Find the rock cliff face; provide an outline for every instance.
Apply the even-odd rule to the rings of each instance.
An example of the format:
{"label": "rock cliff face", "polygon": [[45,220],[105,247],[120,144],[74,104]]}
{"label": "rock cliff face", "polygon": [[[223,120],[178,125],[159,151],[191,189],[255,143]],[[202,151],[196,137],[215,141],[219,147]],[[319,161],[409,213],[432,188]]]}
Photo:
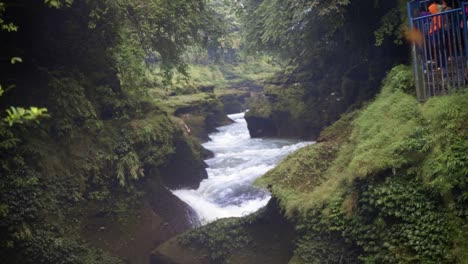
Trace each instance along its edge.
{"label": "rock cliff face", "polygon": [[208,176],[205,169],[207,166],[203,159],[204,157],[194,151],[195,146],[191,144],[198,144],[198,142],[189,141],[182,139],[180,139],[175,142],[175,152],[159,170],[160,171],[162,180],[165,186],[171,189],[190,188],[197,189],[201,181],[207,178]]}
{"label": "rock cliff face", "polygon": [[136,209],[132,210],[133,216],[119,220],[109,215],[104,214],[98,210],[86,210],[89,212],[83,217],[83,221],[81,232],[86,240],[93,245],[123,259],[131,263],[148,263],[150,254],[155,246],[182,232],[186,231],[198,225],[198,221],[195,214],[190,207],[181,201],[160,184],[150,180],[143,182],[145,186],[145,194],[139,202]]}
{"label": "rock cliff face", "polygon": [[248,109],[247,99],[251,97],[251,93],[253,93],[254,92],[246,91],[237,91],[239,92],[228,94],[224,94],[219,96],[219,98],[223,104],[223,109],[224,113],[228,114],[239,113],[244,111]]}
{"label": "rock cliff face", "polygon": [[196,100],[190,103],[185,104],[181,106],[176,106],[174,113],[175,116],[181,119],[186,127],[186,132],[202,141],[209,141],[208,134],[216,131],[216,127],[228,124],[232,122],[225,114],[223,110],[223,105],[219,99],[212,93],[207,93],[202,100]]}
{"label": "rock cliff face", "polygon": [[[270,118],[266,117],[257,116],[253,115],[248,112],[245,117],[250,135],[253,138],[267,137],[271,137],[280,136],[282,133],[278,131],[278,127],[274,120]],[[294,136],[296,135],[291,135]]]}

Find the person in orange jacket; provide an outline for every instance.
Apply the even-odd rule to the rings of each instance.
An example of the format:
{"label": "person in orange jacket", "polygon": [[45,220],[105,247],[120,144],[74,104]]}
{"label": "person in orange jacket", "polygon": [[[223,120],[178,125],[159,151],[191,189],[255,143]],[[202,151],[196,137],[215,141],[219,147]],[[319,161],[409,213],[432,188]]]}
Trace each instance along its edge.
{"label": "person in orange jacket", "polygon": [[[435,14],[439,13],[443,10],[443,6],[441,2],[436,0],[432,0],[431,3],[428,8],[430,14]],[[430,34],[434,33],[435,32],[440,28],[442,27],[442,20],[441,16],[434,16],[432,19],[432,25],[430,29]]]}
{"label": "person in orange jacket", "polygon": [[442,21],[442,15],[434,15],[446,10],[447,6],[444,1],[436,0],[431,0],[428,9],[432,16],[433,14],[431,26],[429,32],[430,36],[432,36],[433,58],[436,62],[439,69],[445,67],[445,62],[444,58],[445,52],[445,38],[444,29]]}

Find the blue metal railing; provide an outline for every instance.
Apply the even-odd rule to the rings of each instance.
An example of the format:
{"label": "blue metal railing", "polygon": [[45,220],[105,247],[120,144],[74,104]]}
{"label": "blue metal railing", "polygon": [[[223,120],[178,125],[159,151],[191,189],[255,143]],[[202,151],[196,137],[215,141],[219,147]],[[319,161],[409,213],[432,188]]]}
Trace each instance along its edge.
{"label": "blue metal railing", "polygon": [[468,82],[468,26],[467,21],[468,3],[455,0],[447,1],[448,5],[451,9],[433,14],[428,14],[427,10],[431,2],[426,0],[424,1],[414,1],[408,2],[408,14],[411,33],[418,36],[413,38],[412,52],[416,86],[416,91],[418,99],[422,101],[426,100],[430,97],[449,93],[455,91],[466,89]]}

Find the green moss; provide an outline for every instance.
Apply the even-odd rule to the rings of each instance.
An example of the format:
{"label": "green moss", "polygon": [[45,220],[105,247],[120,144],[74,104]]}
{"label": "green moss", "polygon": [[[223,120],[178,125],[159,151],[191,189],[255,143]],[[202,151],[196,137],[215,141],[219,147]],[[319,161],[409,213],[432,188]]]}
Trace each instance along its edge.
{"label": "green moss", "polygon": [[158,260],[166,260],[166,262],[185,263],[236,263],[255,264],[260,263],[283,264],[288,262],[292,255],[292,242],[294,238],[294,230],[291,223],[287,221],[280,212],[275,200],[273,198],[267,206],[261,209],[257,212],[248,216],[240,218],[221,219],[202,227],[182,234],[164,243],[156,249],[153,253],[156,257],[155,263],[159,263]]}
{"label": "green moss", "polygon": [[219,220],[199,229],[195,229],[185,233],[181,236],[178,237],[178,242],[182,245],[188,247],[200,246],[201,247],[206,247],[210,253],[210,259],[215,263],[222,262],[229,254],[242,248],[247,247],[252,243],[252,238],[251,236],[244,227],[246,221],[252,221],[252,220],[233,218]]}
{"label": "green moss", "polygon": [[393,69],[384,82],[383,89],[379,96],[363,110],[346,116],[329,128],[323,131],[317,143],[302,149],[291,155],[256,183],[270,188],[290,217],[297,222],[297,227],[301,235],[297,243],[296,258],[306,263],[335,263],[340,258],[356,263],[465,263],[467,245],[460,239],[466,232],[468,183],[467,179],[468,127],[467,93],[462,93],[432,98],[428,102],[421,104],[411,95],[405,93],[412,81],[409,67],[400,66]]}
{"label": "green moss", "polygon": [[249,102],[250,107],[249,112],[246,113],[246,116],[254,116],[264,118],[268,118],[272,113],[272,106],[270,102],[268,101],[266,97],[261,96],[257,96],[250,99]]}
{"label": "green moss", "polygon": [[309,204],[319,203],[334,193],[343,192],[343,183],[350,182],[357,178],[366,178],[388,170],[394,172],[420,157],[414,154],[415,150],[405,149],[408,139],[418,134],[424,124],[419,104],[415,98],[402,92],[398,89],[392,88],[407,82],[406,78],[400,78],[402,74],[397,73],[401,71],[405,72],[410,70],[406,67],[396,67],[389,75],[384,82],[382,93],[351,122],[352,130],[346,142],[341,145],[335,160],[325,174],[326,181],[314,192],[310,192],[308,196]]}
{"label": "green moss", "polygon": [[191,65],[189,68],[188,73],[190,77],[190,81],[196,86],[220,86],[222,87],[227,85],[228,83],[220,69],[218,65]]}
{"label": "green moss", "polygon": [[294,210],[305,205],[304,200],[307,195],[314,192],[315,188],[321,186],[322,182],[327,179],[327,172],[330,168],[337,157],[339,151],[343,144],[347,144],[353,127],[352,122],[357,117],[359,112],[356,111],[345,115],[338,121],[324,130],[316,143],[301,149],[289,156],[276,167],[257,180],[255,183],[261,186],[270,188],[276,198],[278,197],[288,215],[292,215]]}
{"label": "green moss", "polygon": [[225,77],[229,82],[233,86],[239,85],[247,81],[253,82],[255,84],[261,84],[262,82],[271,78],[279,71],[280,67],[276,64],[269,59],[271,58],[265,57],[264,58],[248,59],[244,62],[232,65],[224,65],[221,69]]}
{"label": "green moss", "polygon": [[342,166],[346,167],[345,173],[352,179],[352,177],[365,177],[387,169],[395,170],[400,168],[408,162],[398,151],[401,145],[415,130],[420,125],[422,121],[420,117],[419,105],[415,98],[398,91],[391,94],[383,94],[373,103],[355,120],[353,132],[350,139],[353,151],[345,154],[349,160],[348,162],[342,157]]}
{"label": "green moss", "polygon": [[272,78],[280,68],[268,58],[258,58],[254,59],[246,59],[241,62],[220,64],[213,63],[209,64],[189,64],[187,71],[187,76],[175,72],[173,77],[169,82],[161,77],[159,70],[147,73],[147,77],[153,85],[147,92],[151,98],[165,99],[168,95],[190,95],[199,93],[206,87],[214,86],[218,93],[224,93],[224,89],[231,90],[243,89],[253,86],[261,86],[265,80]]}
{"label": "green moss", "polygon": [[263,187],[270,187],[275,197],[279,198],[284,208],[286,208],[287,214],[291,214],[293,210],[300,202],[303,195],[309,193],[322,182],[324,173],[336,155],[337,147],[329,144],[316,144],[301,149],[288,157],[279,165],[255,182]]}
{"label": "green moss", "polygon": [[215,94],[218,98],[220,98],[224,96],[245,96],[249,95],[249,92],[232,88],[225,88],[223,89],[216,89],[214,90]]}
{"label": "green moss", "polygon": [[468,185],[468,180],[466,176],[468,173],[468,142],[468,111],[465,106],[468,102],[468,93],[462,93],[449,96],[434,98],[425,103],[422,109],[423,115],[431,132],[429,141],[430,145],[430,153],[423,163],[419,176],[424,179],[426,183],[440,192],[447,193],[454,191],[459,192],[466,192]]}

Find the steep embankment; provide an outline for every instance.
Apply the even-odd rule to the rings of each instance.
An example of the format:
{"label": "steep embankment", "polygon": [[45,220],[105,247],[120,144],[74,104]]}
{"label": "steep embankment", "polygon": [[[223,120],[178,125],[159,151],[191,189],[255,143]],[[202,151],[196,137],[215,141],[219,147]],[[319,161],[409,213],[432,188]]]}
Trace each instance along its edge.
{"label": "steep embankment", "polygon": [[349,115],[322,133],[321,142],[292,156],[276,169],[267,174],[260,182],[272,185],[271,189],[291,218],[297,222],[300,239],[297,244],[296,257],[302,263],[334,263],[339,259],[345,259],[350,263],[362,262],[379,263],[466,263],[466,244],[462,239],[466,235],[467,219],[467,161],[468,139],[467,122],[468,112],[464,107],[468,100],[466,93],[434,98],[422,104],[417,102],[414,96],[413,80],[410,69],[401,66],[392,70],[386,80],[382,91],[374,102],[358,113]]}
{"label": "steep embankment", "polygon": [[171,239],[154,251],[151,259],[151,263],[158,264],[181,264],[185,263],[196,264],[219,263],[233,263],[252,264],[261,263],[278,264],[287,263],[293,253],[293,242],[295,235],[293,225],[289,222],[281,215],[280,210],[275,201],[271,200],[267,206],[256,213],[244,218],[229,218],[220,220],[198,229],[193,230]]}
{"label": "steep embankment", "polygon": [[[16,133],[22,141],[2,162],[5,178],[2,182],[1,202],[9,209],[2,219],[3,240],[13,242],[13,247],[2,251],[5,257],[13,263],[18,260],[35,262],[41,260],[50,263],[58,263],[61,258],[73,253],[79,259],[93,259],[100,256],[89,244],[134,263],[146,263],[150,252],[155,245],[182,231],[189,229],[193,224],[193,213],[190,208],[167,190],[166,186],[196,187],[206,175],[201,148],[197,140],[184,135],[184,129],[178,125],[165,113],[152,106],[140,115],[127,119],[103,120],[97,116],[91,119],[82,118],[86,125],[78,125],[71,119],[74,115],[59,120],[70,124],[66,133],[58,121],[44,121],[41,127],[30,128],[34,133],[25,131]],[[96,110],[86,97],[79,97],[74,101],[88,106],[87,110]],[[83,107],[71,106],[72,111],[85,111]],[[60,115],[51,108],[51,114],[57,119]],[[46,132],[60,130],[60,134]],[[12,228],[13,232],[8,232],[6,228]],[[128,109],[128,113],[132,114],[134,110]]]}
{"label": "steep embankment", "polygon": [[169,113],[177,118],[174,120],[182,126],[186,131],[186,133],[202,141],[209,141],[208,134],[216,131],[216,127],[228,124],[231,122],[227,117],[223,110],[223,103],[215,96],[213,89],[215,87],[211,87],[211,91],[180,95],[169,96],[163,99],[156,99],[155,103],[159,105]]}
{"label": "steep embankment", "polygon": [[[0,126],[0,245],[0,254],[4,263],[144,263],[148,262],[150,251],[158,244],[192,226],[193,214],[191,209],[168,191],[167,187],[196,187],[206,175],[204,159],[206,155],[196,138],[188,135],[183,125],[165,106],[151,99],[140,86],[145,80],[138,70],[142,63],[138,43],[123,42],[134,38],[124,37],[130,26],[119,6],[107,1],[75,1],[70,7],[61,9],[48,8],[40,1],[7,1],[8,16],[21,30],[15,33],[0,32],[2,49],[7,56],[21,56],[24,62],[13,65],[1,61],[0,79],[3,87],[12,83],[17,87],[0,97],[2,107],[28,105],[47,107],[50,117],[37,123],[16,124],[11,128],[2,122]],[[208,118],[212,127],[225,120],[219,100],[209,97],[202,101],[203,112],[199,112],[199,116],[215,115]],[[121,4],[130,8],[133,2],[129,1]]]}
{"label": "steep embankment", "polygon": [[[287,221],[295,226],[294,255],[290,260],[281,260],[276,263],[466,263],[468,259],[466,254],[468,246],[465,240],[468,222],[467,181],[468,155],[468,112],[465,107],[468,102],[467,94],[463,93],[433,98],[424,103],[419,103],[413,96],[413,79],[409,67],[397,66],[387,77],[382,91],[375,100],[362,110],[345,115],[336,123],[322,132],[316,144],[304,148],[291,155],[277,167],[266,174],[257,183],[269,188],[279,204],[278,212],[285,212]],[[209,225],[197,231],[205,236],[198,240],[186,234],[159,247],[156,253],[175,263],[192,263],[174,257],[172,249],[176,247],[180,257],[182,252],[204,252],[217,252],[225,263],[238,252],[248,251],[250,247],[246,242],[240,247],[226,246],[213,251],[211,242],[216,241],[215,245],[231,245],[239,236],[217,231],[215,240],[206,231],[220,225],[221,221]],[[251,228],[247,218],[237,220],[241,225],[237,232],[260,238]],[[184,243],[184,236],[201,242],[194,247]],[[282,240],[291,241],[289,237],[270,229],[268,235],[279,235]],[[257,263],[266,263],[267,258],[260,249]],[[216,263],[219,259],[212,258],[208,263]]]}

